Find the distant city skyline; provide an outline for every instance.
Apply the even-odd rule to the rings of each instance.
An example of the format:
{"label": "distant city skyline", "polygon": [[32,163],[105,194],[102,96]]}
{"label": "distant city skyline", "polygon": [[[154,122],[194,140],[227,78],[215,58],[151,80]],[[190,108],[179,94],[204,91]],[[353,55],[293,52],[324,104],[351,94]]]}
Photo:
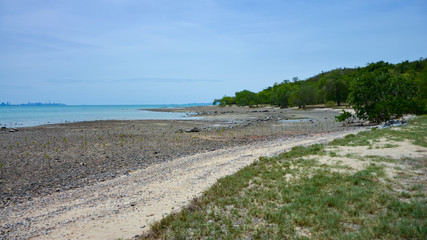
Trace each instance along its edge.
{"label": "distant city skyline", "polygon": [[259,91],[278,82],[295,77],[306,79],[324,71],[340,68],[362,67],[369,63],[380,61],[398,63],[407,60],[412,61],[427,57],[427,1],[417,0],[336,1],[236,0],[194,0],[184,1],[162,0],[156,1],[140,0],[98,0],[88,1],[18,0],[14,1],[0,0],[0,102],[10,102],[16,104],[31,102],[58,102],[70,105],[78,105],[206,103],[241,90]]}

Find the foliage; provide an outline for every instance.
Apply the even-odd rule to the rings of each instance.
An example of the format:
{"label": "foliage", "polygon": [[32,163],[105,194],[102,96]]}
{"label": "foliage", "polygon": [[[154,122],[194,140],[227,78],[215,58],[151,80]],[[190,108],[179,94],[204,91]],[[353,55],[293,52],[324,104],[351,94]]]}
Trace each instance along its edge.
{"label": "foliage", "polygon": [[279,106],[282,108],[286,108],[289,106],[289,102],[290,96],[293,90],[291,86],[288,82],[284,82],[284,83],[277,85],[274,86],[272,90],[271,97],[271,104],[274,105]]}
{"label": "foliage", "polygon": [[306,105],[316,103],[318,93],[316,89],[313,85],[307,83],[303,83],[294,90],[291,95],[292,103],[300,108],[306,109]]}
{"label": "foliage", "polygon": [[258,97],[261,104],[272,104],[271,100],[272,96],[272,91],[273,87],[268,87],[268,88],[263,90],[258,93]]}
{"label": "foliage", "polygon": [[372,122],[378,123],[383,121],[387,121],[393,117],[399,117],[407,113],[417,113],[418,105],[414,98],[415,98],[417,91],[417,87],[414,81],[410,81],[406,76],[393,74],[389,71],[385,71],[382,69],[375,69],[377,70],[364,72],[358,75],[354,80],[349,97],[349,101],[353,106],[356,112],[356,115],[361,119],[366,119]]}
{"label": "foliage", "polygon": [[346,111],[342,110],[342,113],[339,115],[335,117],[337,121],[342,122],[343,122],[349,118],[352,117],[352,114]]}
{"label": "foliage", "polygon": [[228,106],[232,106],[230,105],[236,104],[236,98],[234,97],[224,96],[223,98],[219,99],[215,99],[213,103],[213,105],[219,104],[219,106],[223,107]]}
{"label": "foliage", "polygon": [[333,108],[333,107],[337,106],[337,103],[333,101],[328,101],[326,102],[325,103],[325,107],[329,108]]}
{"label": "foliage", "polygon": [[319,92],[323,97],[325,101],[335,101],[338,106],[347,99],[350,79],[345,76],[346,71],[342,69],[336,69],[321,77],[318,84],[319,86]]}
{"label": "foliage", "polygon": [[258,105],[260,101],[258,96],[256,93],[246,90],[244,90],[240,92],[236,92],[236,104],[239,106],[248,106],[253,107]]}
{"label": "foliage", "polygon": [[[318,74],[312,77],[302,81],[295,77],[291,81],[287,80],[266,88],[258,93],[245,90],[237,93],[235,97],[230,97],[226,96],[221,99],[216,99],[213,103],[222,106],[236,104],[242,106],[255,106],[259,104],[270,104],[284,108],[291,106],[297,106],[305,108],[307,104],[319,104],[331,101],[336,102],[338,106],[348,99],[350,92],[355,89],[356,84],[354,84],[355,79],[367,74],[385,74],[386,78],[390,74],[395,81],[392,81],[395,86],[402,86],[409,83],[410,89],[400,89],[394,93],[399,95],[406,91],[405,95],[411,94],[410,98],[403,101],[394,102],[394,109],[403,109],[402,113],[410,112],[423,113],[427,113],[427,59],[422,59],[411,62],[407,61],[397,64],[392,64],[382,61],[375,63],[371,63],[364,67],[352,68],[340,68]],[[373,98],[381,98],[385,95],[375,90]],[[403,79],[404,84],[399,84],[397,80]],[[379,97],[374,95],[379,93]],[[387,116],[378,118],[387,118]],[[398,112],[397,115],[402,114]]]}

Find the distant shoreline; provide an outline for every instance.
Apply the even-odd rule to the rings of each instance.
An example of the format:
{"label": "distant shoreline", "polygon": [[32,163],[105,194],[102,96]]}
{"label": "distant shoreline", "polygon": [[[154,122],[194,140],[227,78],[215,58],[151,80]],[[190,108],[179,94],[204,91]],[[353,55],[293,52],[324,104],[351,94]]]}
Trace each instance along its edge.
{"label": "distant shoreline", "polygon": [[[155,106],[161,108],[182,108],[191,107],[202,106],[206,106],[213,105],[210,103],[194,103],[174,104],[76,104],[54,103],[45,103],[37,102],[33,103],[31,102],[27,103],[15,104],[8,102],[1,102],[0,106]],[[141,110],[145,110],[147,109],[143,109]]]}
{"label": "distant shoreline", "polygon": [[206,106],[207,104],[197,103],[192,104],[173,104],[167,105],[163,104],[153,105],[16,105],[0,106],[0,126],[13,127],[24,127],[39,126],[49,124],[92,121],[107,120],[156,120],[181,119],[188,116],[183,113],[165,111],[161,112],[149,111],[152,109],[164,109],[185,108],[195,106]]}
{"label": "distant shoreline", "polygon": [[44,103],[38,102],[32,103],[32,102],[20,104],[12,104],[8,102],[2,102],[0,105],[1,106],[66,106],[66,104],[60,103]]}

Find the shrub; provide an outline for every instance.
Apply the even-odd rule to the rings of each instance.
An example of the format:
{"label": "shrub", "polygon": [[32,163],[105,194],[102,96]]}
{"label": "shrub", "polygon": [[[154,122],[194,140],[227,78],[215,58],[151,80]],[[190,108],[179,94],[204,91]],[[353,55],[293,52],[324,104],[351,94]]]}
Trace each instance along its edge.
{"label": "shrub", "polygon": [[232,104],[236,104],[236,98],[234,97],[225,96],[221,99],[216,99],[214,100],[213,105],[215,105],[219,104],[219,106],[224,107],[228,105],[229,106],[234,105]]}
{"label": "shrub", "polygon": [[333,107],[337,106],[336,102],[332,101],[328,101],[325,103],[325,107],[329,108],[333,108]]}
{"label": "shrub", "polygon": [[384,70],[380,69],[372,72],[365,72],[358,75],[354,80],[349,97],[349,101],[353,106],[356,112],[357,117],[378,123],[380,122],[389,120],[393,117],[400,117],[404,114],[413,113],[417,113],[419,108],[419,103],[415,101],[418,91],[416,83],[403,75],[396,75]]}
{"label": "shrub", "polygon": [[342,113],[339,115],[335,117],[338,122],[343,122],[350,118],[351,116],[352,118],[352,114],[343,110],[342,109]]}
{"label": "shrub", "polygon": [[236,92],[236,104],[239,106],[246,106],[253,107],[258,105],[259,103],[260,102],[257,94],[253,92],[246,90],[244,90],[240,92]]}

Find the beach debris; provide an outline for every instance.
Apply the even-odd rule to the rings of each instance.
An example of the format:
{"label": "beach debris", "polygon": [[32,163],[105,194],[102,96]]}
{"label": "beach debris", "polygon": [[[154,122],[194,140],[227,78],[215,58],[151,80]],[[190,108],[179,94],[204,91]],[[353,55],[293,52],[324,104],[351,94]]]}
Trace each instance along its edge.
{"label": "beach debris", "polygon": [[193,128],[189,130],[179,129],[174,132],[177,133],[183,133],[185,132],[190,133],[199,132],[202,130],[198,129],[200,128],[194,127]]}
{"label": "beach debris", "polygon": [[405,125],[406,125],[409,123],[405,120],[390,120],[381,125],[374,127],[376,128],[380,128],[380,129],[393,127],[397,127]]}
{"label": "beach debris", "polygon": [[9,129],[4,126],[3,125],[0,129],[1,131],[5,131],[9,130],[9,132],[15,132],[19,131],[19,129],[13,128],[11,128]]}
{"label": "beach debris", "polygon": [[200,132],[200,129],[196,127],[193,128],[187,131],[188,132]]}

